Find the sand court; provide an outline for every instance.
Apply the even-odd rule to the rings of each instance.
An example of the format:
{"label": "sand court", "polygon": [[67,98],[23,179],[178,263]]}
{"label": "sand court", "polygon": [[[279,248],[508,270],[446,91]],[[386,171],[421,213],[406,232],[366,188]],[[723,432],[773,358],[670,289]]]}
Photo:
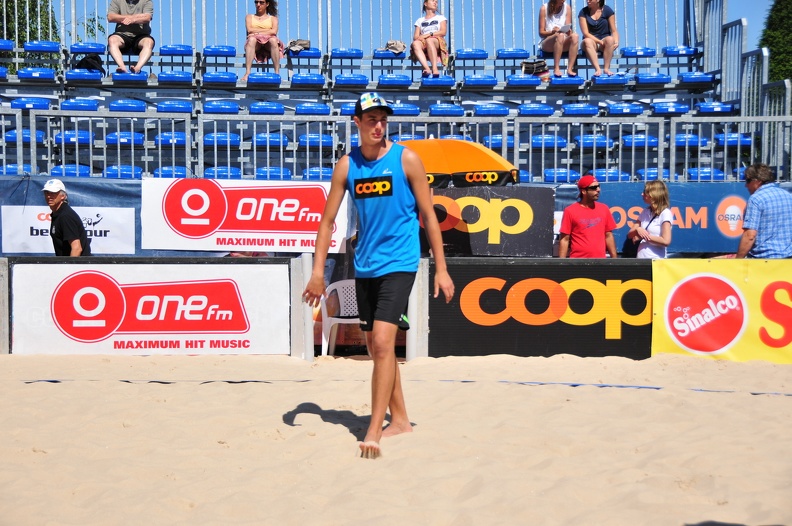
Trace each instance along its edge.
{"label": "sand court", "polygon": [[259,356],[121,357],[99,356],[0,356],[0,506],[3,524],[354,524],[372,520],[387,524],[695,524],[711,521],[739,524],[792,524],[792,368],[763,362],[734,363],[671,355],[636,361],[620,358],[580,358],[562,354],[546,359],[507,356],[422,358],[401,365],[407,406],[415,432],[382,440],[383,456],[375,461],[358,458],[358,444],[368,426],[371,363],[365,359],[321,358],[312,364],[288,357]]}

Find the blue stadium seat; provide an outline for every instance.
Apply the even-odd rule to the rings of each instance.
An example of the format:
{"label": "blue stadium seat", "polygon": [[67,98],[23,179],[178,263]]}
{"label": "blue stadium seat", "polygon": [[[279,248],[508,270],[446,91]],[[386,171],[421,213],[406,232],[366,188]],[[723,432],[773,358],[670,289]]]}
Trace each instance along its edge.
{"label": "blue stadium seat", "polygon": [[300,58],[304,59],[308,58],[313,59],[322,59],[322,54],[319,48],[314,47],[310,47],[299,51],[294,51],[287,48],[286,53],[290,56],[294,58]]}
{"label": "blue stadium seat", "polygon": [[[709,144],[709,140],[705,137],[701,137],[695,134],[685,133],[676,134],[674,138],[673,145],[679,148],[690,147],[696,148],[701,147],[707,147]],[[670,140],[670,136],[666,137]]]}
{"label": "blue stadium seat", "polygon": [[31,164],[24,164],[20,165],[12,163],[13,164],[5,164],[7,165],[0,164],[0,175],[12,176],[23,175],[28,175],[36,173],[38,171],[36,167],[35,173]]}
{"label": "blue stadium seat", "polygon": [[255,146],[266,147],[284,148],[288,146],[289,140],[285,134],[279,133],[260,133],[255,135],[253,142]]}
{"label": "blue stadium seat", "polygon": [[315,115],[319,116],[331,114],[331,108],[328,104],[322,103],[307,102],[303,103],[298,103],[295,107],[295,115]]}
{"label": "blue stadium seat", "polygon": [[450,88],[455,85],[455,79],[450,76],[441,74],[440,78],[435,78],[429,77],[425,78],[421,78],[421,86],[424,88],[430,88],[441,89]]}
{"label": "blue stadium seat", "polygon": [[295,73],[291,78],[291,86],[318,88],[322,88],[325,83],[325,78],[322,74],[316,73]]}
{"label": "blue stadium seat", "polygon": [[567,139],[561,136],[550,134],[537,134],[531,136],[531,146],[538,149],[545,148],[565,148],[568,144]]}
{"label": "blue stadium seat", "polygon": [[752,144],[752,139],[750,134],[744,133],[728,133],[724,134],[717,134],[713,136],[717,146],[723,147],[726,146],[739,146],[750,147]]}
{"label": "blue stadium seat", "polygon": [[157,102],[157,113],[185,113],[192,114],[192,102],[187,100],[166,100]]}
{"label": "blue stadium seat", "polygon": [[693,56],[698,54],[698,49],[686,46],[667,46],[662,48],[662,52],[665,57],[674,57]]}
{"label": "blue stadium seat", "polygon": [[550,86],[570,86],[572,87],[581,86],[586,82],[583,78],[579,76],[573,77],[564,76],[560,77],[550,76]]}
{"label": "blue stadium seat", "polygon": [[68,81],[94,82],[101,81],[103,76],[101,72],[102,71],[77,68],[75,69],[70,69],[65,72],[65,79]]}
{"label": "blue stadium seat", "polygon": [[0,79],[7,79],[7,68],[5,67],[0,67]]}
{"label": "blue stadium seat", "polygon": [[162,71],[158,77],[158,81],[160,84],[191,83],[193,82],[193,75],[191,71],[170,70],[168,71]]}
{"label": "blue stadium seat", "polygon": [[187,142],[187,136],[185,132],[163,132],[156,135],[154,139],[155,145],[159,146],[168,145],[181,146],[185,146]]}
{"label": "blue stadium seat", "polygon": [[591,148],[610,148],[614,146],[614,141],[606,136],[601,134],[585,134],[574,136],[574,139],[580,148],[588,149]]}
{"label": "blue stadium seat", "polygon": [[623,86],[627,84],[627,83],[635,77],[622,74],[616,74],[611,76],[603,75],[592,77],[592,81],[595,86]]}
{"label": "blue stadium seat", "polygon": [[562,168],[548,168],[543,170],[543,177],[545,182],[560,183],[567,183],[565,182],[573,183],[580,179],[580,173],[572,169]]}
{"label": "blue stadium seat", "polygon": [[621,49],[621,56],[625,58],[650,57],[655,57],[657,53],[656,48],[644,47],[625,47]]}
{"label": "blue stadium seat", "polygon": [[391,105],[394,116],[416,116],[420,115],[420,109],[418,105],[407,103],[395,103]]}
{"label": "blue stadium seat", "polygon": [[397,134],[399,135],[394,135],[389,138],[394,142],[398,142],[414,140],[421,140],[425,139],[425,136],[420,134]]}
{"label": "blue stadium seat", "polygon": [[523,103],[518,106],[518,115],[523,116],[552,116],[555,112],[552,106],[541,103]]}
{"label": "blue stadium seat", "polygon": [[202,81],[205,84],[236,84],[238,77],[236,73],[228,71],[210,71],[203,74]]}
{"label": "blue stadium seat", "polygon": [[290,180],[292,177],[292,171],[287,167],[271,167],[260,167],[256,169],[255,175],[256,179],[263,180]]}
{"label": "blue stadium seat", "polygon": [[653,180],[657,180],[659,175],[661,179],[669,180],[670,175],[669,169],[665,169],[660,170],[656,167],[651,167],[649,168],[642,168],[637,170],[637,174],[640,180],[646,181]]}
{"label": "blue stadium seat", "polygon": [[234,46],[226,45],[210,45],[204,47],[203,52],[203,57],[220,57],[231,58],[236,56],[236,50]]}
{"label": "blue stadium seat", "polygon": [[66,131],[57,133],[54,138],[55,144],[69,144],[88,145],[92,144],[96,133],[83,130],[76,131],[72,130],[68,130]]}
{"label": "blue stadium seat", "polygon": [[498,82],[496,76],[485,74],[473,74],[464,76],[462,86],[464,88],[488,88],[497,86]]}
{"label": "blue stadium seat", "polygon": [[629,182],[631,179],[631,174],[621,171],[617,168],[597,168],[591,172],[598,181],[603,182]]}
{"label": "blue stadium seat", "polygon": [[12,51],[14,48],[14,43],[12,40],[6,39],[0,39],[0,51]]}
{"label": "blue stadium seat", "polygon": [[412,80],[409,75],[401,74],[394,74],[391,73],[387,74],[383,74],[378,77],[378,88],[403,88],[411,86]]}
{"label": "blue stadium seat", "polygon": [[672,102],[658,102],[650,104],[653,115],[681,115],[689,112],[690,108],[688,104]]}
{"label": "blue stadium seat", "polygon": [[111,178],[142,179],[143,169],[141,166],[122,165],[113,165],[107,167],[103,172],[104,177]]}
{"label": "blue stadium seat", "polygon": [[734,107],[732,104],[728,104],[719,102],[702,102],[695,105],[697,112],[701,114],[730,114],[734,111]]}
{"label": "blue stadium seat", "polygon": [[678,75],[678,79],[681,84],[691,84],[704,83],[709,84],[714,81],[714,75],[702,72],[683,72]]}
{"label": "blue stadium seat", "polygon": [[188,169],[184,166],[162,166],[162,167],[155,169],[153,175],[158,178],[186,178],[188,174]]}
{"label": "blue stadium seat", "polygon": [[644,106],[639,103],[613,103],[607,105],[607,111],[608,115],[639,115],[643,114],[644,110]]}
{"label": "blue stadium seat", "polygon": [[22,97],[11,100],[11,108],[20,109],[28,109],[45,110],[49,109],[50,100],[45,98],[35,97]]}
{"label": "blue stadium seat", "polygon": [[203,112],[206,114],[238,114],[240,110],[239,104],[235,101],[215,100],[206,102],[203,107]]}
{"label": "blue stadium seat", "polygon": [[194,49],[191,45],[187,44],[167,44],[169,45],[164,45],[159,48],[159,56],[194,56]]}
{"label": "blue stadium seat", "polygon": [[582,116],[595,116],[599,114],[599,107],[584,103],[571,103],[567,104],[562,104],[562,111],[565,116],[569,115]]}
{"label": "blue stadium seat", "polygon": [[61,53],[61,48],[59,42],[40,40],[31,41],[25,42],[23,46],[26,53]]}
{"label": "blue stadium seat", "polygon": [[349,143],[350,141],[350,147],[355,147],[359,146],[359,134],[355,133],[350,136]]}
{"label": "blue stadium seat", "polygon": [[437,103],[429,105],[429,115],[432,116],[459,117],[464,116],[465,112],[464,108],[458,105],[450,103]]}
{"label": "blue stadium seat", "polygon": [[474,140],[469,136],[464,135],[460,134],[446,134],[444,135],[440,135],[439,138],[442,139],[463,140],[473,142]]}
{"label": "blue stadium seat", "polygon": [[532,182],[532,175],[529,171],[522,169],[519,170],[518,179],[519,183],[528,183]]}
{"label": "blue stadium seat", "polygon": [[127,112],[146,112],[146,103],[145,101],[130,99],[119,99],[111,102],[109,106],[110,111]]}
{"label": "blue stadium seat", "polygon": [[631,135],[625,135],[622,139],[624,146],[628,148],[636,148],[659,147],[659,139],[654,136],[646,134],[633,134]]}
{"label": "blue stadium seat", "polygon": [[487,104],[478,104],[474,105],[474,115],[479,116],[509,116],[509,108],[502,104],[489,103]]}
{"label": "blue stadium seat", "polygon": [[488,53],[486,50],[478,48],[467,48],[463,49],[458,49],[455,54],[455,61],[480,60],[486,60],[488,57]]}
{"label": "blue stadium seat", "polygon": [[333,148],[333,137],[328,134],[310,133],[308,134],[303,134],[298,137],[298,146],[301,148]]}
{"label": "blue stadium seat", "polygon": [[113,72],[111,75],[113,82],[118,82],[143,84],[147,82],[148,78],[148,74],[142,71],[138,73],[126,72],[128,73],[123,73]]}
{"label": "blue stadium seat", "polygon": [[249,114],[262,115],[285,115],[285,109],[284,105],[278,102],[261,101],[250,104],[249,109]]}
{"label": "blue stadium seat", "polygon": [[205,146],[237,147],[239,147],[241,143],[241,139],[240,134],[224,132],[208,133],[204,137],[203,142]]}
{"label": "blue stadium seat", "polygon": [[[4,140],[8,146],[12,146],[16,144],[17,138],[20,133],[15,128],[14,130],[10,130],[4,134]],[[31,141],[31,133],[30,129],[21,129],[22,143],[28,145]],[[43,130],[36,130],[35,135],[35,141],[38,145],[44,142],[45,134]]]}
{"label": "blue stadium seat", "polygon": [[204,173],[204,178],[213,179],[242,179],[242,173],[241,168],[225,166],[221,166],[219,167],[211,167],[206,169]]}
{"label": "blue stadium seat", "polygon": [[656,73],[639,73],[635,75],[635,80],[637,85],[652,85],[654,86],[660,84],[664,85],[671,82],[671,76],[666,74],[660,73],[654,72]]}
{"label": "blue stadium seat", "polygon": [[303,179],[308,180],[328,180],[328,181],[332,178],[333,168],[327,167],[313,167],[309,168],[303,169],[302,173]]}
{"label": "blue stadium seat", "polygon": [[520,73],[514,74],[506,76],[506,88],[512,88],[516,89],[541,86],[542,82],[541,78],[534,75]]}
{"label": "blue stadium seat", "polygon": [[330,55],[330,59],[333,60],[340,59],[359,60],[363,58],[363,50],[358,48],[332,48]]}
{"label": "blue stadium seat", "polygon": [[505,59],[520,60],[524,60],[529,58],[530,54],[526,49],[520,48],[500,48],[496,50],[496,59]]}
{"label": "blue stadium seat", "polygon": [[709,181],[725,181],[725,175],[723,171],[710,167],[704,167],[702,168],[691,168],[687,170],[688,181],[704,182]]}
{"label": "blue stadium seat", "polygon": [[733,169],[733,173],[735,177],[738,181],[744,181],[745,177],[745,172],[746,168],[745,166]]}
{"label": "blue stadium seat", "polygon": [[[500,134],[496,134],[492,135],[487,135],[482,138],[482,143],[487,147],[493,149],[501,149],[503,145],[503,136]],[[508,136],[506,140],[506,146],[509,150],[514,148],[514,136]]]}
{"label": "blue stadium seat", "polygon": [[385,49],[374,49],[373,52],[373,58],[379,60],[402,60],[407,58],[407,52],[403,51],[399,53],[393,53],[392,51]]}
{"label": "blue stadium seat", "polygon": [[145,141],[144,133],[123,131],[121,132],[112,132],[107,135],[105,141],[107,145],[143,145]]}
{"label": "blue stadium seat", "polygon": [[250,86],[259,86],[276,87],[281,85],[283,79],[279,73],[271,72],[255,72],[248,75],[247,84]]}
{"label": "blue stadium seat", "polygon": [[65,165],[56,165],[51,169],[50,174],[53,177],[90,177],[92,172],[91,166],[72,164],[67,164]]}
{"label": "blue stadium seat", "polygon": [[84,99],[78,98],[74,99],[64,100],[61,104],[61,110],[66,111],[99,111],[99,101],[95,99]]}
{"label": "blue stadium seat", "polygon": [[352,73],[350,74],[339,74],[334,77],[333,82],[336,87],[344,87],[355,88],[366,87],[368,84],[368,76],[358,73]]}

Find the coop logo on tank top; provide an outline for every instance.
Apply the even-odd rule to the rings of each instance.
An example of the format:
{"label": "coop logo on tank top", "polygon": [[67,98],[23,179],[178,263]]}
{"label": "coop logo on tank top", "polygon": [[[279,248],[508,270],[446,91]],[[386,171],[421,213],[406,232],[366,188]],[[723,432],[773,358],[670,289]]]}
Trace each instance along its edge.
{"label": "coop logo on tank top", "polygon": [[355,180],[354,191],[354,197],[357,199],[361,199],[377,197],[390,196],[392,195],[392,176],[380,176],[375,178],[357,179]]}
{"label": "coop logo on tank top", "polygon": [[690,276],[674,286],[670,292],[664,310],[666,327],[672,339],[682,348],[694,354],[713,355],[719,354],[727,350],[738,341],[746,328],[748,320],[747,305],[742,293],[733,283],[721,276],[702,273]]}
{"label": "coop logo on tank top", "polygon": [[197,280],[169,282],[120,284],[109,275],[95,271],[82,271],[70,275],[60,282],[52,296],[50,305],[52,318],[59,330],[72,340],[89,343],[102,341],[115,334],[184,334],[215,333],[246,333],[250,328],[248,317],[236,282],[229,279]]}

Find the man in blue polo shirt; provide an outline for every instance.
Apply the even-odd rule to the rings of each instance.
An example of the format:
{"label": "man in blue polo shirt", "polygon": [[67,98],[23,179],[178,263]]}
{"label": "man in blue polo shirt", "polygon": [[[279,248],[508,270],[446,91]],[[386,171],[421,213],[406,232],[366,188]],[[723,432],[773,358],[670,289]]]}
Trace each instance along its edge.
{"label": "man in blue polo shirt", "polygon": [[748,201],[743,221],[743,232],[736,257],[769,259],[788,258],[792,257],[792,195],[777,184],[775,175],[768,165],[756,164],[745,169],[745,185],[751,195]]}

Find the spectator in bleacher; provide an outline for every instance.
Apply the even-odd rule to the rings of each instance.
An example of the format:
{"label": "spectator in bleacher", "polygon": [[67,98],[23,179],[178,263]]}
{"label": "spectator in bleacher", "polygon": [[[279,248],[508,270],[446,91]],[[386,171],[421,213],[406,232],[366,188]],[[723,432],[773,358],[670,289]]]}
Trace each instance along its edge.
{"label": "spectator in bleacher", "polygon": [[[581,9],[579,13],[579,23],[583,37],[582,47],[585,54],[595,70],[594,76],[600,76],[603,72],[609,76],[614,74],[610,69],[612,59],[615,51],[619,45],[619,34],[617,29],[616,18],[613,9],[605,5],[605,0],[587,0],[587,6]],[[603,56],[603,69],[600,68],[597,55],[600,51]]]}
{"label": "spectator in bleacher", "polygon": [[410,56],[412,62],[419,62],[423,69],[422,78],[430,77],[439,78],[438,61],[445,67],[448,63],[448,51],[447,44],[444,38],[447,33],[447,18],[437,12],[438,0],[425,0],[422,9],[424,15],[416,21]]}
{"label": "spectator in bleacher", "polygon": [[539,34],[541,38],[540,47],[544,51],[553,53],[554,63],[554,74],[557,78],[562,76],[560,65],[562,53],[568,51],[568,61],[567,74],[571,77],[577,76],[576,69],[577,52],[579,39],[578,34],[574,31],[572,21],[572,8],[563,0],[551,0],[541,6],[539,16]]}
{"label": "spectator in bleacher", "polygon": [[617,227],[608,206],[602,203],[598,202],[601,191],[600,184],[593,175],[584,175],[577,183],[579,190],[579,201],[565,208],[561,222],[559,244],[559,258],[605,258],[607,253],[612,258],[617,258],[617,253],[612,231]]}
{"label": "spectator in bleacher", "polygon": [[278,26],[277,0],[254,0],[256,13],[247,15],[245,20],[247,35],[245,46],[245,73],[240,80],[246,82],[251,71],[253,61],[263,63],[272,60],[274,72],[279,74],[280,61],[284,55],[285,46],[277,36]]}
{"label": "spectator in bleacher", "polygon": [[56,256],[78,257],[79,256],[91,256],[90,242],[82,220],[79,216],[68,204],[68,196],[65,185],[59,179],[50,179],[45,184],[42,190],[47,204],[51,210],[51,215],[50,235]]}
{"label": "spectator in bleacher", "polygon": [[137,65],[129,67],[133,73],[139,73],[152,56],[155,42],[152,36],[150,23],[153,17],[153,5],[152,0],[111,0],[108,10],[107,21],[116,24],[115,32],[108,37],[108,50],[117,65],[116,73],[128,73],[127,68],[122,55],[130,53],[138,55]]}
{"label": "spectator in bleacher", "polygon": [[659,180],[646,182],[642,194],[643,200],[648,206],[642,211],[637,220],[631,227],[627,237],[638,243],[637,258],[645,258],[650,259],[665,258],[667,253],[667,247],[671,244],[673,215],[670,209],[668,189],[664,182]]}
{"label": "spectator in bleacher", "polygon": [[[371,418],[365,437],[360,445],[361,457],[376,458],[381,455],[380,442],[382,438],[412,431],[412,425],[407,414],[395,351],[397,331],[407,322],[405,312],[420,260],[419,217],[422,221],[435,263],[434,298],[442,291],[447,303],[454,297],[454,285],[446,266],[441,232],[432,203],[431,193],[422,161],[416,153],[388,139],[387,126],[389,117],[394,111],[378,93],[363,93],[356,103],[353,120],[359,132],[360,144],[339,160],[334,169],[323,215],[317,231],[312,275],[303,293],[303,300],[313,307],[318,306],[325,293],[325,265],[337,214],[347,192],[357,212],[358,234],[354,258],[356,295],[361,329],[364,333],[369,354],[373,360]],[[390,423],[383,429],[385,415],[390,408]]]}
{"label": "spectator in bleacher", "polygon": [[750,194],[743,219],[743,232],[735,258],[756,258],[769,259],[792,258],[792,198],[792,194],[779,186],[776,182],[776,177],[770,167],[764,164],[755,164],[745,169],[745,186]]}

